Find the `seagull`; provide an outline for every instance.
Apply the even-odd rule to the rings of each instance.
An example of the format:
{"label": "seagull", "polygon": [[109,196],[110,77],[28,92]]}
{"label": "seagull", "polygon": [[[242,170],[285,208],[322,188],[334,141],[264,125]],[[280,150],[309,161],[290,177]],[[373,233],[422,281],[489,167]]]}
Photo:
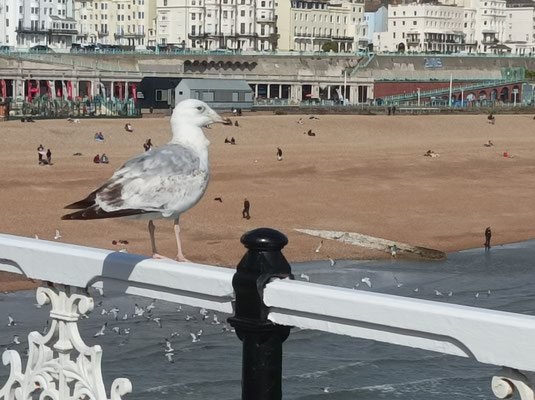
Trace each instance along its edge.
{"label": "seagull", "polygon": [[182,311],[182,307],[179,305],[176,309],[175,311],[177,312],[181,312]]}
{"label": "seagull", "polygon": [[323,240],[321,240],[318,246],[315,250],[316,253],[319,253],[321,248],[323,244]]}
{"label": "seagull", "polygon": [[451,291],[449,292],[448,293],[448,297],[449,297],[453,296],[453,292]]}
{"label": "seagull", "polygon": [[101,328],[94,336],[94,337],[103,336],[104,334],[104,332],[107,326],[107,321]]}
{"label": "seagull", "polygon": [[173,357],[174,355],[174,353],[165,353],[165,355],[167,358],[167,359],[170,363],[174,363]]}
{"label": "seagull", "polygon": [[336,262],[335,260],[328,256],[329,262],[330,262],[330,266],[333,267],[335,266]]}
{"label": "seagull", "polygon": [[394,279],[396,283],[397,288],[399,288],[403,286],[403,283],[400,283],[398,279],[394,276]]}
{"label": "seagull", "polygon": [[190,335],[192,338],[192,343],[195,343],[200,341],[200,340],[195,333],[191,332],[190,331]]}
{"label": "seagull", "polygon": [[112,330],[114,333],[119,334],[120,334],[120,327],[113,327]]}
{"label": "seagull", "polygon": [[155,317],[157,318],[153,318],[152,321],[153,321],[160,327],[158,328],[162,328],[161,319],[160,317]]}
{"label": "seagull", "polygon": [[186,314],[186,316],[185,320],[188,321],[192,320],[196,320],[196,318],[192,316],[191,316],[188,314]]}
{"label": "seagull", "polygon": [[208,318],[208,312],[205,308],[201,308],[199,311],[200,315],[201,313],[202,319],[203,320],[204,320]]}
{"label": "seagull", "polygon": [[138,304],[135,304],[134,315],[133,315],[134,317],[139,316],[143,316],[143,315],[145,311],[143,308],[138,306]]}
{"label": "seagull", "polygon": [[169,340],[166,337],[165,341],[166,347],[165,351],[166,353],[170,353],[174,352],[174,349],[173,349],[171,344]]}
{"label": "seagull", "polygon": [[156,300],[155,299],[144,309],[148,312],[150,312],[155,308],[155,304]]}
{"label": "seagull", "polygon": [[16,323],[14,319],[11,315],[8,315],[8,322],[7,326],[9,327],[17,325],[16,324]]}
{"label": "seagull", "polygon": [[310,281],[310,277],[307,275],[303,273],[300,275],[301,278],[307,281]]}
{"label": "seagull", "polygon": [[128,315],[126,312],[122,318],[122,320],[127,320],[128,319]]}
{"label": "seagull", "polygon": [[419,292],[419,288],[418,287],[414,289],[414,292],[417,293]]}
{"label": "seagull", "polygon": [[13,343],[15,345],[19,345],[21,343],[19,339],[19,336],[18,335],[14,335],[13,338],[12,344]]}
{"label": "seagull", "polygon": [[214,313],[213,316],[212,324],[217,325],[219,325],[221,323],[218,318],[217,314]]}
{"label": "seagull", "polygon": [[476,300],[478,297],[479,299],[479,295],[480,295],[478,291],[475,295]]}
{"label": "seagull", "polygon": [[360,280],[364,283],[370,288],[372,287],[372,285],[371,281],[369,277],[365,277]]}
{"label": "seagull", "polygon": [[59,230],[57,229],[56,228],[56,233],[54,239],[56,240],[60,240],[62,237]]}
{"label": "seagull", "polygon": [[180,335],[179,332],[175,331],[171,333],[170,336],[171,338],[176,337],[178,337]]}
{"label": "seagull", "polygon": [[174,228],[177,245],[176,261],[187,262],[183,254],[180,238],[179,216],[197,203],[204,195],[210,176],[210,169],[208,157],[208,141],[203,132],[202,127],[215,123],[230,125],[231,121],[220,116],[205,103],[195,99],[187,99],[177,104],[171,117],[172,139],[168,144],[138,155],[128,161],[114,173],[112,177],[84,199],[66,206],[65,208],[80,210],[61,217],[65,220],[85,220],[123,217],[131,219],[144,219],[149,220],[148,226],[151,242],[153,258],[165,258],[157,252],[154,233],[156,229],[152,220],[162,218],[174,220]]}
{"label": "seagull", "polygon": [[435,289],[434,292],[435,295],[438,296],[443,296],[443,293],[438,290]]}
{"label": "seagull", "polygon": [[130,329],[132,328],[124,328],[123,332],[125,335],[129,335],[130,333]]}

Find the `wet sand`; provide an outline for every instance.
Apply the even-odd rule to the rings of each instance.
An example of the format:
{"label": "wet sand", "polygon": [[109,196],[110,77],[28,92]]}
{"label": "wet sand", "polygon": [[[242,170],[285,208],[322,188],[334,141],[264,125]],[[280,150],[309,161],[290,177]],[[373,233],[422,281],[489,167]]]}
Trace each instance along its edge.
{"label": "wet sand", "polygon": [[[530,115],[498,115],[494,126],[486,123],[486,115],[378,116],[333,115],[311,120],[308,115],[276,115],[264,113],[247,113],[239,119],[239,127],[215,125],[205,131],[210,143],[212,178],[204,198],[181,217],[182,239],[185,256],[194,262],[234,267],[246,251],[239,241],[242,234],[257,227],[270,227],[282,231],[290,240],[283,253],[290,262],[331,258],[374,259],[390,256],[386,253],[326,240],[319,253],[315,251],[320,239],[295,232],[295,228],[349,231],[449,252],[483,246],[485,227],[492,226],[492,245],[528,240],[535,238],[535,133],[535,122]],[[116,250],[124,247],[112,244],[113,240],[128,240],[127,251],[149,255],[151,250],[146,222],[116,219],[92,221],[63,221],[64,206],[85,197],[128,159],[143,151],[143,143],[149,136],[156,147],[167,143],[170,137],[169,117],[126,120],[94,119],[75,124],[62,120],[47,120],[25,123],[18,121],[0,122],[2,168],[1,173],[0,217],[2,233],[53,240],[56,228],[60,230],[63,242]],[[156,238],[160,253],[172,257],[177,255],[172,221],[157,220]],[[39,144],[52,151],[53,166],[38,166],[36,149]],[[251,220],[242,219],[243,200],[246,196],[251,202]],[[110,164],[93,164],[93,157],[104,152],[109,156]],[[92,140],[96,131],[102,131],[106,140],[101,143]],[[441,155],[435,158],[423,157],[428,149]],[[283,161],[276,161],[277,146],[283,150]],[[124,131],[125,122],[132,122],[134,133]],[[224,144],[224,138],[236,138],[236,145]],[[488,148],[483,146],[490,138],[496,146]],[[309,128],[316,133],[315,138],[304,134]],[[0,290],[12,287],[13,282],[0,285]],[[296,123],[302,117],[304,125]],[[510,157],[502,157],[506,150]]]}

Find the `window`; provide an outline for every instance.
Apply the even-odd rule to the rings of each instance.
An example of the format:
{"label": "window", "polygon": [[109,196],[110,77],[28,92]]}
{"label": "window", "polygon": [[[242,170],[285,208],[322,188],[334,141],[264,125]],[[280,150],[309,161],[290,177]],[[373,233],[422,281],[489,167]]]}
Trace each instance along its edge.
{"label": "window", "polygon": [[413,21],[413,25],[417,25],[417,21]]}
{"label": "window", "polygon": [[245,34],[245,23],[241,23],[240,26],[240,32],[241,34]]}
{"label": "window", "polygon": [[240,15],[240,16],[245,17],[245,10],[241,10]]}
{"label": "window", "polygon": [[261,7],[265,7],[265,1],[261,1]]}
{"label": "window", "polygon": [[191,27],[191,35],[194,36],[196,35],[196,27],[197,26],[193,25]]}
{"label": "window", "polygon": [[168,4],[167,0],[163,0],[163,5],[165,6],[169,5]]}
{"label": "window", "polygon": [[191,15],[191,20],[196,20],[196,15],[197,14],[193,13]]}
{"label": "window", "polygon": [[[168,99],[168,91],[166,90],[156,90],[155,93],[155,100],[158,101],[167,101]],[[165,39],[162,39],[162,44],[165,45]]]}

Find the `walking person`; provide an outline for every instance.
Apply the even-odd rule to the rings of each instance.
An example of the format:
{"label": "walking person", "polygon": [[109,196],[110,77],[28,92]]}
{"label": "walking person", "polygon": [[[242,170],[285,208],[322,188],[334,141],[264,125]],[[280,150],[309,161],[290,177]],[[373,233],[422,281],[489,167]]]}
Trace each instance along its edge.
{"label": "walking person", "polygon": [[43,162],[43,155],[45,155],[44,150],[44,148],[42,144],[40,144],[37,149],[38,155],[38,160],[39,164],[42,164]]}
{"label": "walking person", "polygon": [[50,149],[48,149],[46,154],[47,160],[48,165],[52,165],[51,160],[51,156],[52,154]]}
{"label": "walking person", "polygon": [[249,208],[250,210],[250,203],[246,197],[244,200],[244,207],[242,213],[242,217],[248,219],[250,219]]}
{"label": "walking person", "polygon": [[281,148],[277,147],[277,153],[276,153],[278,161],[282,161],[282,152]]}
{"label": "walking person", "polygon": [[485,231],[485,250],[489,250],[491,246],[490,247],[491,235],[492,237],[491,228],[489,227],[487,227]]}

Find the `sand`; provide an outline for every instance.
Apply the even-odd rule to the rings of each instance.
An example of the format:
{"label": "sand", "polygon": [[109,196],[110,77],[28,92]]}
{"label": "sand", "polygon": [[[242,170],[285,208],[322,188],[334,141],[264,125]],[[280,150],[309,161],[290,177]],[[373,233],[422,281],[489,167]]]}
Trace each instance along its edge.
{"label": "sand", "polygon": [[[484,245],[484,228],[492,226],[494,245],[527,240],[535,238],[535,182],[535,122],[530,115],[498,115],[495,126],[488,124],[485,115],[378,116],[324,115],[313,121],[307,115],[276,115],[269,113],[247,113],[239,119],[239,127],[216,125],[205,131],[209,139],[212,176],[205,198],[181,217],[182,239],[185,256],[195,262],[231,267],[236,266],[246,250],[238,241],[243,233],[258,227],[270,227],[282,231],[290,240],[283,253],[290,262],[323,259],[375,259],[390,256],[386,253],[326,240],[320,252],[314,252],[320,239],[295,232],[295,228],[350,231],[450,252]],[[149,136],[156,147],[165,144],[170,138],[169,117],[127,120],[96,119],[70,123],[65,120],[39,120],[34,123],[0,122],[2,168],[1,173],[0,217],[2,233],[53,240],[56,228],[60,230],[63,242],[114,250],[125,247],[111,244],[113,240],[128,240],[128,252],[150,255],[150,243],[146,222],[116,219],[92,221],[60,221],[65,205],[83,198],[108,178],[129,158],[143,151],[143,143]],[[157,220],[156,237],[159,252],[170,257],[177,255],[172,221]],[[36,149],[39,144],[52,151],[53,166],[38,166]],[[246,196],[251,202],[251,220],[242,219],[243,200]],[[92,163],[93,156],[104,152],[111,158],[108,165]],[[92,140],[96,131],[103,131],[106,140],[101,143]],[[423,157],[428,149],[440,154],[438,158]],[[126,122],[132,122],[134,133],[127,133],[123,127]],[[277,146],[283,150],[283,161],[276,161]],[[236,146],[224,144],[224,138],[236,138]],[[309,128],[317,134],[314,138],[304,134]],[[488,148],[483,146],[490,138],[496,146]],[[304,125],[297,124],[298,117],[303,117]]]}

